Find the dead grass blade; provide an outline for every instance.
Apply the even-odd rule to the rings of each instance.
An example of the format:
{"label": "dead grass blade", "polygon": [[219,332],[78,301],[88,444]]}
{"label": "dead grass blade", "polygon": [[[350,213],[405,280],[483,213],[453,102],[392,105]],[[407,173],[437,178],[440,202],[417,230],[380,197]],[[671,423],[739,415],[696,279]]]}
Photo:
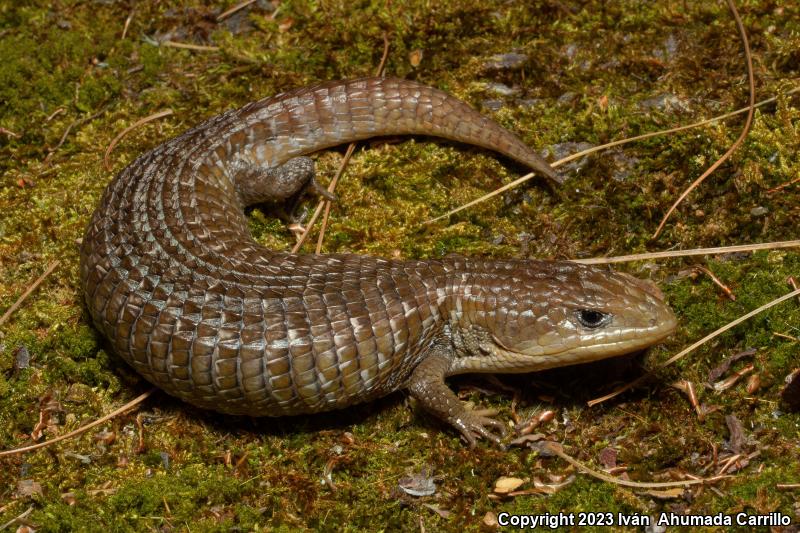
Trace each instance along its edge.
{"label": "dead grass blade", "polygon": [[[356,147],[357,143],[351,143],[348,148],[342,161],[334,177],[331,182],[328,190],[332,193],[338,183],[339,179],[343,173]],[[328,200],[323,200],[320,205],[324,204],[324,212],[317,243],[315,252],[318,256],[321,252],[331,206],[331,202]]]}
{"label": "dead grass blade", "polygon": [[[551,163],[551,167],[559,167],[571,161],[611,148],[663,135],[671,134],[696,128],[717,122],[748,112],[752,108],[748,106],[734,111],[690,124],[631,137],[592,147],[575,153]],[[533,178],[536,174],[530,173],[522,177],[466,204],[458,207],[444,214],[425,221],[423,224],[428,224],[437,221],[489,199],[502,193]],[[759,108],[774,103],[778,100],[779,96],[773,96],[757,103],[752,107]],[[790,96],[800,93],[800,86],[785,92],[783,96]]]}
{"label": "dead grass blade", "polygon": [[0,451],[0,457],[15,455],[28,452],[54,444],[60,441],[66,440],[81,434],[125,412],[131,408],[140,404],[159,389],[152,388],[119,408],[104,416],[64,435],[61,435],[50,440],[32,445],[13,449]]}
{"label": "dead grass blade", "polygon": [[126,19],[124,25],[123,30],[121,34],[120,40],[124,40],[125,39],[131,22],[134,16],[135,12],[135,11],[132,10]]}
{"label": "dead grass blade", "polygon": [[166,109],[138,120],[136,122],[122,130],[112,141],[107,148],[104,155],[103,162],[106,171],[111,172],[112,168],[109,158],[113,150],[123,137],[135,129],[145,124],[154,120],[174,114],[171,109]]}
{"label": "dead grass blade", "polygon": [[583,264],[606,264],[668,258],[734,253],[800,247],[800,240],[792,240],[790,241],[781,241],[766,243],[760,243],[722,247],[705,248],[685,250],[677,250],[607,257],[599,257],[583,259],[571,259],[570,261]]}
{"label": "dead grass blade", "polygon": [[[4,524],[0,525],[0,531],[5,530],[9,528],[18,522],[22,522],[26,518],[34,511],[35,507],[34,505],[30,505],[28,509],[16,517]],[[27,531],[31,530],[30,528],[26,529],[24,526],[20,526],[16,531]]]}
{"label": "dead grass blade", "polygon": [[795,184],[796,183],[800,182],[800,177],[793,179],[767,191],[767,193],[774,193],[779,191],[785,188],[787,188]]}
{"label": "dead grass blade", "polygon": [[729,330],[766,310],[794,297],[800,295],[800,288],[769,302],[727,324],[704,337],[657,366],[654,370],[646,373],[640,377],[629,383],[616,389],[612,392],[604,396],[592,400],[586,403],[590,407],[609,400],[641,383],[652,375],[656,370],[667,367],[704,344]]}
{"label": "dead grass blade", "polygon": [[694,485],[707,485],[733,476],[727,475],[720,475],[709,478],[700,478],[671,482],[636,482],[617,478],[595,470],[580,462],[564,452],[562,446],[555,442],[547,442],[547,449],[571,465],[587,474],[600,480],[622,486],[645,489],[677,487],[686,487]]}
{"label": "dead grass blade", "polygon": [[[551,163],[551,167],[558,167],[579,158],[614,147],[663,135],[671,134],[707,125],[733,117],[751,110],[751,105],[728,113],[700,121],[691,124],[644,134],[611,142],[586,149]],[[429,224],[448,217],[461,211],[490,199],[533,178],[536,174],[530,173],[489,193],[443,214],[425,221],[421,224]],[[778,101],[778,96],[773,96],[755,104],[752,108],[759,108]],[[785,92],[783,96],[790,96],[800,92],[800,86]],[[792,182],[783,186],[789,186]],[[780,187],[771,191],[779,190]]]}
{"label": "dead grass blade", "polygon": [[6,322],[10,317],[22,304],[39,286],[60,264],[60,261],[56,260],[50,264],[47,268],[5,312],[0,319],[0,326]]}
{"label": "dead grass blade", "polygon": [[749,133],[753,121],[755,98],[755,86],[752,59],[747,34],[733,0],[726,0],[735,20],[743,45],[746,60],[749,89],[749,104],[747,117],[742,131],[737,139],[723,155],[716,161],[681,194],[664,216],[652,237],[654,239],[658,237],[670,217],[683,200],[723,163],[727,160],[742,143]]}
{"label": "dead grass blade", "polygon": [[221,50],[219,46],[196,45],[196,44],[178,42],[169,40],[159,42],[159,46],[163,46],[181,49],[196,51],[216,51]]}
{"label": "dead grass blade", "polygon": [[[55,147],[49,150],[42,163],[42,169],[47,168],[50,164],[57,151],[63,146],[72,129],[89,121],[93,120],[105,112],[105,104],[102,104],[100,110],[89,116],[77,119],[76,119],[69,124],[61,136],[59,141]],[[54,112],[49,118],[55,116],[57,112]],[[40,175],[42,175],[43,171],[40,171]]]}
{"label": "dead grass blade", "polygon": [[234,6],[217,16],[216,21],[221,22],[235,13],[243,9],[256,2],[258,0],[247,0]]}
{"label": "dead grass blade", "polygon": [[[315,252],[318,256],[321,251],[330,211],[331,203],[329,200],[320,200],[312,216],[298,241],[292,249],[292,253],[297,253],[306,239],[324,206],[324,214],[316,247]],[[355,149],[357,143],[351,143],[348,147],[345,155],[336,174],[328,187],[328,192],[333,193],[340,177],[343,173]],[[382,57],[376,72],[376,76],[383,76],[389,51],[390,42],[387,33],[383,33],[384,47]]]}
{"label": "dead grass blade", "polygon": [[[317,205],[314,212],[306,225],[303,232],[297,242],[291,250],[291,253],[297,253],[307,239],[307,238],[317,219],[322,212],[325,202],[321,200]],[[328,187],[329,192],[333,192]],[[348,151],[351,149],[348,147]]]}

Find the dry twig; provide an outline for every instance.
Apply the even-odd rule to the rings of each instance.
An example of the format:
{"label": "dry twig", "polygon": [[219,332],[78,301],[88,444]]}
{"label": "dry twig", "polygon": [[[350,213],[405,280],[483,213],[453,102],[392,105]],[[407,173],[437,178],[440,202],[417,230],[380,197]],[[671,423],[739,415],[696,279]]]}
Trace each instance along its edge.
{"label": "dry twig", "polygon": [[119,408],[106,415],[75,430],[47,441],[32,445],[13,449],[0,451],[0,457],[21,454],[54,444],[81,434],[125,412],[131,408],[140,404],[159,389],[152,388]]}
{"label": "dry twig", "polygon": [[800,182],[800,177],[797,177],[774,188],[767,190],[767,193],[772,193],[777,192],[794,184]]}
{"label": "dry twig", "polygon": [[[99,111],[87,117],[76,119],[69,124],[63,133],[59,141],[55,147],[49,150],[43,161],[42,166],[44,169],[49,165],[52,158],[55,154],[65,142],[69,134],[73,128],[84,123],[92,120],[100,115],[106,110],[100,109]],[[57,112],[54,112],[51,117],[55,116]]]}
{"label": "dry twig", "polygon": [[693,270],[701,272],[707,275],[712,281],[715,284],[725,293],[725,295],[733,301],[736,301],[736,297],[732,290],[726,285],[709,269],[701,265],[692,266]]}
{"label": "dry twig", "polygon": [[[292,249],[290,253],[297,253],[306,240],[313,226],[323,209],[325,209],[325,214],[317,244],[316,250],[315,254],[320,254],[328,216],[330,209],[330,202],[327,200],[320,200],[313,214],[297,242]],[[346,153],[338,170],[328,187],[328,192],[333,193],[340,177],[347,165],[351,156],[355,149],[357,143],[351,143],[348,147]],[[385,32],[383,36],[384,42],[384,51],[376,75],[382,76],[384,71],[389,49],[389,41],[388,36]]]}
{"label": "dry twig", "polygon": [[217,16],[216,21],[221,22],[235,13],[243,9],[256,2],[258,0],[247,0],[234,6]]}
{"label": "dry twig", "polygon": [[[322,212],[325,204],[322,200],[317,205],[314,212],[306,225],[304,230],[298,239],[297,243],[292,247],[291,253],[297,253],[302,246],[305,242],[314,224],[319,216]],[[331,192],[329,185],[329,192]]]}
{"label": "dry twig", "polygon": [[789,248],[800,247],[800,240],[794,240],[790,241],[783,241],[742,245],[684,250],[677,250],[626,255],[622,256],[601,257],[582,259],[571,259],[572,262],[583,264],[605,264],[668,258],[723,254],[764,250],[782,249]]}
{"label": "dry twig", "polygon": [[[730,118],[749,111],[749,106],[728,113],[683,126],[648,133],[592,147],[575,153],[551,163],[551,167],[559,167],[571,161],[614,147],[659,136],[683,131],[699,127]],[[422,224],[428,224],[440,220],[498,195],[507,190],[515,187],[535,177],[535,173],[530,173],[485,195],[434,218],[427,220]],[[773,96],[757,103],[752,107],[759,108],[777,101],[779,97]],[[783,93],[786,97],[800,92],[800,86]]]}
{"label": "dry twig", "polygon": [[14,525],[15,523],[23,521],[29,515],[33,512],[35,506],[31,505],[28,509],[16,517],[4,524],[0,525],[0,531],[7,529]]}
{"label": "dry twig", "polygon": [[[322,246],[327,225],[331,204],[330,200],[324,200],[325,205],[323,218],[315,252],[318,256],[321,252]],[[384,48],[381,60],[376,71],[376,76],[384,76],[385,66],[388,57],[390,43],[387,35],[384,31],[383,37],[384,43]],[[351,143],[337,173],[331,183],[331,193],[337,182],[347,165],[357,143]]]}
{"label": "dry twig", "polygon": [[184,49],[196,51],[217,51],[221,48],[218,46],[198,45],[190,43],[185,43],[168,40],[160,41],[159,45],[181,49]]}
{"label": "dry twig", "polygon": [[613,477],[594,470],[566,454],[560,444],[553,442],[547,442],[547,449],[579,470],[591,476],[604,481],[622,486],[647,489],[656,488],[683,487],[694,485],[702,485],[714,483],[723,479],[732,477],[727,475],[720,475],[709,478],[701,478],[670,482],[635,482]]}
{"label": "dry twig", "polygon": [[[657,366],[656,370],[670,365],[707,342],[756,315],[770,308],[796,296],[800,295],[800,288],[772,301],[767,303],[729,323],[706,336],[678,353],[663,363]],[[642,376],[604,396],[592,400],[586,403],[590,407],[606,401],[639,384],[652,375],[655,369],[642,375]]]}
{"label": "dry twig", "polygon": [[[790,276],[787,278],[787,282],[792,289],[796,290],[800,287],[798,287],[798,284],[794,277],[795,276]],[[800,301],[800,298],[798,298],[798,301]]]}
{"label": "dry twig", "polygon": [[58,108],[45,118],[45,123],[49,122],[58,115],[66,111],[64,107],[58,107]]}
{"label": "dry twig", "polygon": [[675,202],[664,216],[661,222],[652,237],[653,239],[657,238],[669,218],[681,202],[725,161],[729,158],[732,154],[742,143],[749,133],[752,124],[755,107],[755,86],[752,59],[746,31],[733,0],[726,0],[731,11],[734,17],[739,31],[743,46],[746,60],[749,88],[749,104],[747,117],[742,131],[737,139],[724,154],[687,188]]}
{"label": "dry twig", "polygon": [[165,117],[173,114],[172,109],[166,109],[138,120],[133,124],[127,127],[118,134],[112,141],[107,148],[104,155],[103,162],[105,169],[110,172],[112,169],[109,158],[113,150],[122,138],[133,130],[140,126],[157,119]]}
{"label": "dry twig", "polygon": [[60,261],[56,260],[48,266],[48,267],[12,305],[6,311],[0,318],[0,325],[4,324],[10,317],[21,305],[39,286],[59,265]]}
{"label": "dry twig", "polygon": [[120,40],[124,40],[125,39],[131,22],[135,12],[132,10],[126,19],[124,25]]}
{"label": "dry twig", "polygon": [[[356,147],[357,143],[351,143],[348,148],[333,179],[331,181],[328,191],[333,192],[351,157]],[[332,203],[328,200],[323,200],[324,208],[324,212],[315,252],[318,256],[321,252],[322,246],[327,225],[330,210]]]}

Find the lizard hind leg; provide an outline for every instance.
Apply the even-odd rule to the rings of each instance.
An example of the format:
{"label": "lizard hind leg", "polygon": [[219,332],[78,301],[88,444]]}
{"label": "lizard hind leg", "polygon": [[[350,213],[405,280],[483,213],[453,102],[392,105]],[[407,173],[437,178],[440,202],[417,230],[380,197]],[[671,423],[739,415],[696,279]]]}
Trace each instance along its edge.
{"label": "lizard hind leg", "polygon": [[236,161],[231,166],[231,171],[241,202],[245,206],[272,201],[284,200],[293,196],[302,191],[304,187],[308,187],[313,191],[330,199],[330,193],[316,182],[314,160],[308,157],[303,156],[293,158],[279,166],[273,167],[264,166],[245,161]]}

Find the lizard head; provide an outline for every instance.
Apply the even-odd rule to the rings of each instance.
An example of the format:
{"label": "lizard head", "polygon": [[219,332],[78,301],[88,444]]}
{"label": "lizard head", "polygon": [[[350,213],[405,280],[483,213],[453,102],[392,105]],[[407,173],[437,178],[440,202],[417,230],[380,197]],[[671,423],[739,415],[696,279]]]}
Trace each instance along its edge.
{"label": "lizard head", "polygon": [[453,362],[453,372],[527,372],[603,359],[643,349],[659,342],[673,332],[677,325],[676,317],[653,282],[638,279],[626,274],[568,262],[519,261],[515,262],[485,263],[468,277],[472,281],[463,287],[456,302],[462,312],[451,313],[454,336],[462,345],[462,356]]}

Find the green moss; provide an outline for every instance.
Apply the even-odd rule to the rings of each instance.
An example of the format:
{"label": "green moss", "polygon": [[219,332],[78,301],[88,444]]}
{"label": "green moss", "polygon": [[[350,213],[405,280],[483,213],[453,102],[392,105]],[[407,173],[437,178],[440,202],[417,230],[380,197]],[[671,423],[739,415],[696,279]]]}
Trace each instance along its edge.
{"label": "green moss", "polygon": [[[0,126],[17,135],[0,134],[0,312],[8,308],[52,260],[61,265],[0,329],[0,448],[22,444],[39,420],[40,399],[48,397],[61,403],[45,436],[50,439],[114,409],[149,386],[111,353],[84,311],[77,279],[77,243],[110,175],[102,168],[102,153],[119,131],[148,114],[170,107],[174,114],[129,133],[110,156],[114,172],[149,148],[218,112],[316,80],[371,75],[381,57],[385,31],[391,43],[386,72],[433,84],[471,102],[539,148],[566,142],[599,143],[695,121],[744,105],[743,64],[734,25],[721,3],[693,4],[684,12],[664,3],[621,2],[555,3],[431,1],[281,2],[274,14],[254,4],[220,25],[215,15],[236,3],[185,2],[138,1],[124,40],[120,36],[131,11],[114,2],[4,2],[0,11]],[[781,412],[778,398],[784,376],[798,366],[800,343],[774,334],[800,338],[800,306],[792,300],[730,331],[659,373],[648,386],[590,410],[582,403],[627,376],[585,369],[501,379],[519,392],[518,411],[557,409],[557,420],[539,429],[596,468],[600,451],[612,446],[634,480],[669,479],[674,473],[714,474],[713,450],[723,454],[729,435],[725,415],[737,415],[760,455],[715,490],[692,491],[692,499],[663,500],[581,476],[556,494],[490,500],[494,480],[503,475],[542,479],[572,473],[561,460],[542,458],[524,448],[467,450],[450,429],[405,407],[400,395],[331,415],[253,422],[205,413],[158,394],[140,409],[145,436],[142,454],[135,415],[124,415],[105,425],[116,437],[109,445],[94,440],[95,431],[42,452],[0,460],[0,524],[34,506],[30,521],[41,530],[113,530],[172,529],[197,531],[313,528],[327,530],[479,530],[485,512],[600,511],[655,514],[678,505],[696,513],[780,510],[796,518],[792,491],[774,491],[777,482],[796,482],[798,414]],[[744,146],[681,205],[657,241],[650,236],[672,202],[739,134],[742,118],[598,153],[555,195],[537,179],[440,223],[423,222],[515,179],[523,170],[484,151],[423,139],[360,144],[339,186],[324,246],[325,251],[367,253],[386,257],[435,258],[453,252],[472,256],[561,258],[796,239],[800,185],[768,192],[800,175],[800,111],[796,98],[782,97],[776,105],[760,109]],[[626,271],[658,281],[681,320],[680,330],[645,362],[652,366],[699,337],[787,291],[786,277],[800,273],[800,253],[790,250],[621,266]],[[792,87],[797,76],[799,8],[756,0],[741,7],[756,58],[759,100]],[[726,358],[750,346],[757,354],[734,365],[735,371],[751,363],[762,387],[748,394],[743,380],[719,394],[705,386],[709,371]],[[267,205],[248,212],[252,235],[265,246],[288,250],[295,238]],[[405,498],[396,486],[400,477],[427,468],[437,477],[437,495],[424,499]],[[710,413],[701,422],[683,394],[668,386],[678,379],[690,379]],[[492,55],[515,51],[529,56],[520,70],[492,71],[483,66]],[[730,302],[708,278],[683,273],[700,260],[738,296]],[[500,418],[509,418],[510,396],[473,394],[470,400],[500,409]],[[31,499],[14,496],[23,477],[42,483],[42,494]],[[219,51],[189,51],[156,44],[163,39],[221,47]],[[341,152],[316,157],[323,180],[335,173]],[[684,109],[659,109],[652,99],[666,93],[680,99]],[[22,346],[32,355],[29,369],[15,369],[15,350]],[[488,83],[502,83],[518,91],[512,97],[493,94]],[[631,158],[627,177],[617,175],[619,158]],[[418,67],[408,60],[414,50],[423,53]],[[495,113],[484,102],[491,99],[503,104]],[[451,512],[443,518],[422,502]],[[321,481],[328,469],[336,491]]]}

